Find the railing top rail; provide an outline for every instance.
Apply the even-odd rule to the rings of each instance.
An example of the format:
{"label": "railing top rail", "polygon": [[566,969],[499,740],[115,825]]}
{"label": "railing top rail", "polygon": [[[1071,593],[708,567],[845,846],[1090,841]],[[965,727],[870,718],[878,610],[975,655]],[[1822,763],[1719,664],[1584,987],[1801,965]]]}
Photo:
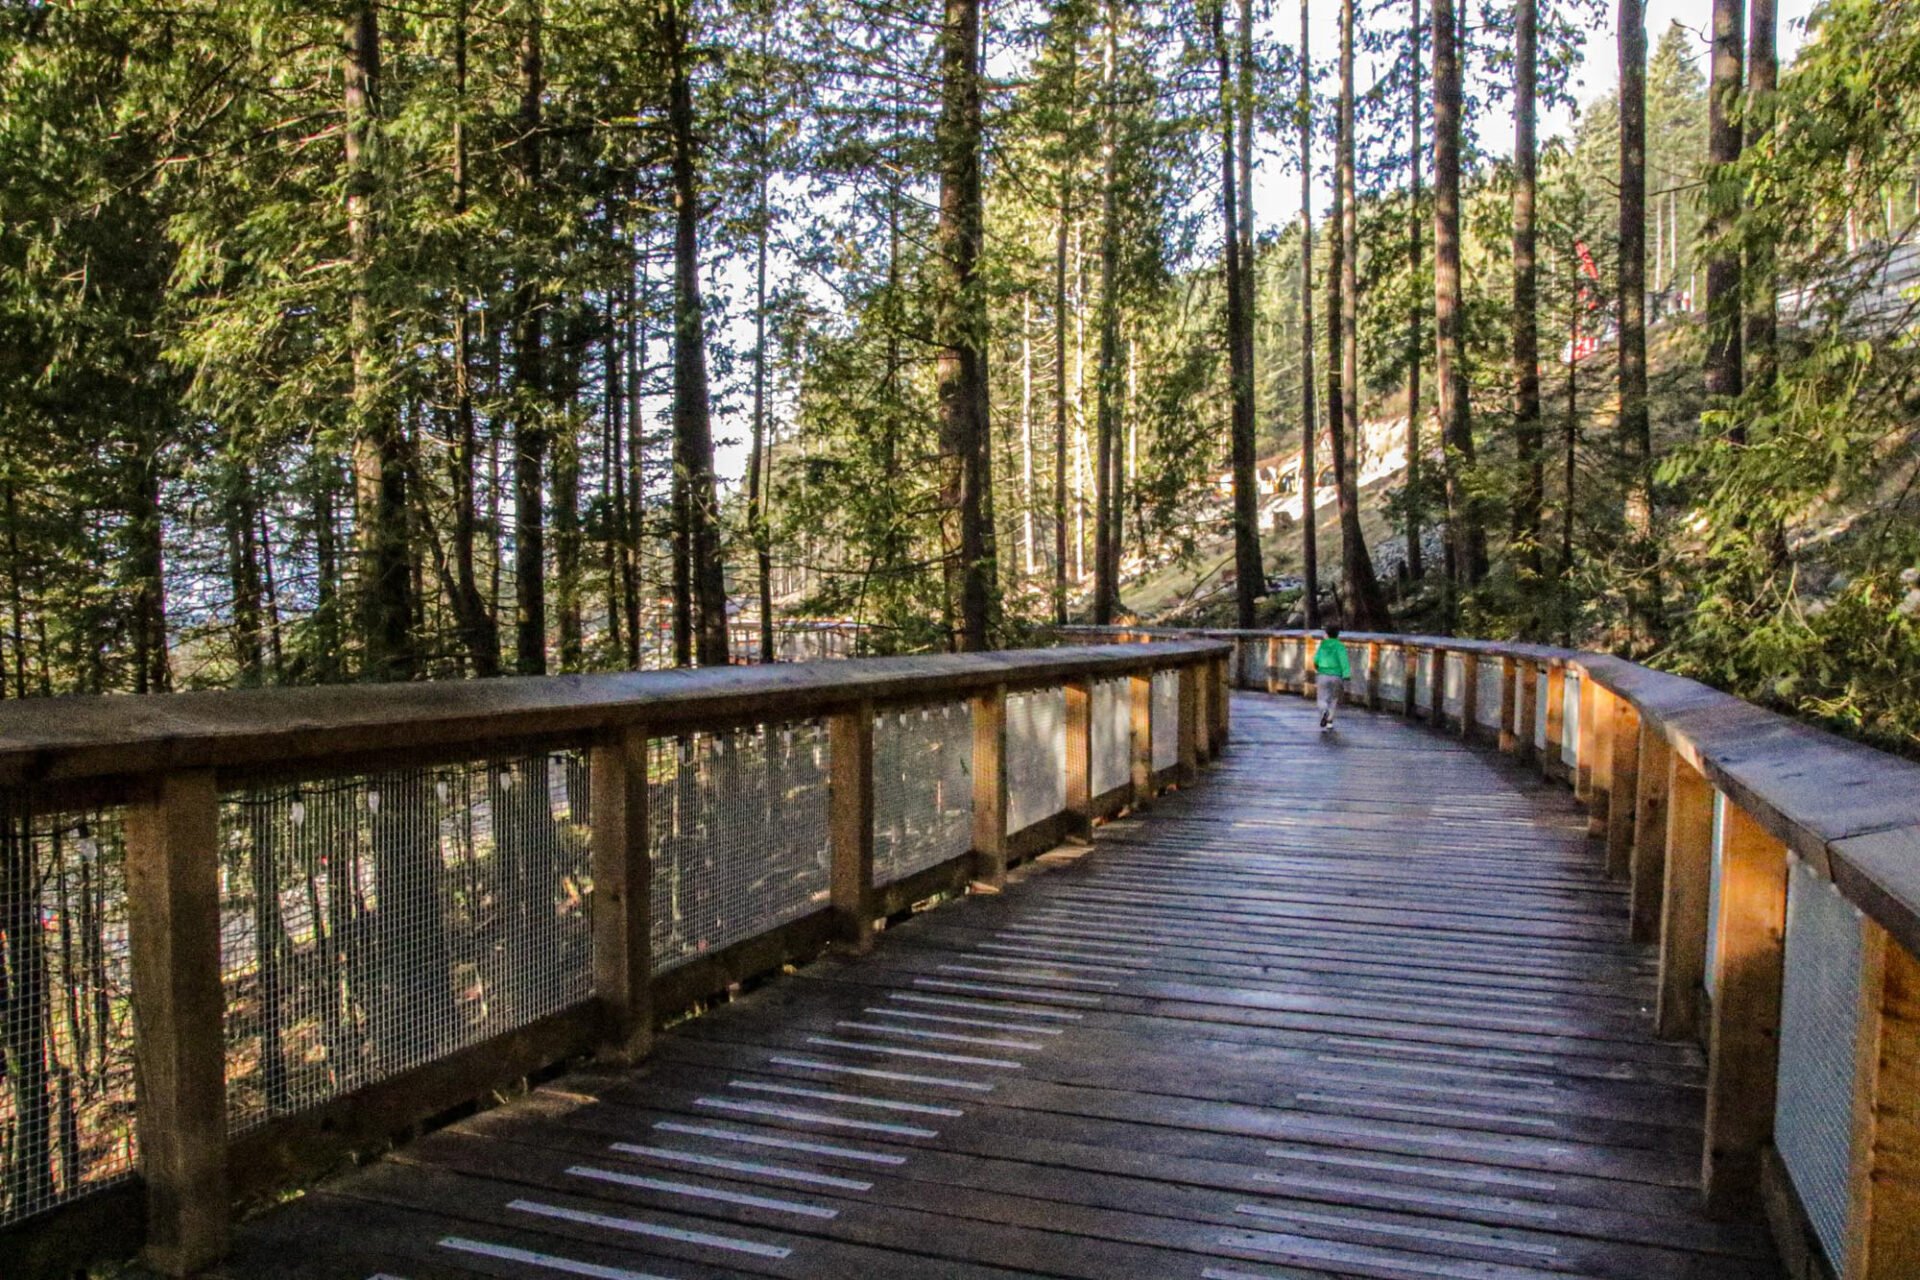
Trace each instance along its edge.
{"label": "railing top rail", "polygon": [[199,692],[152,696],[78,696],[0,703],[0,786],[17,787],[148,775],[174,769],[263,769],[321,763],[332,757],[482,745],[494,741],[585,734],[636,724],[669,728],[761,716],[803,716],[860,702],[966,695],[994,686],[1133,672],[1146,664],[1180,666],[1222,657],[1228,649],[1216,641],[1158,644],[1149,660],[1134,646],[1098,645],[972,654],[865,659],[857,663],[808,663],[384,685],[328,686]]}
{"label": "railing top rail", "polygon": [[[1773,835],[1819,868],[1854,902],[1914,951],[1920,954],[1920,765],[1794,720],[1688,678],[1658,671],[1619,657],[1557,647],[1450,637],[1342,632],[1347,641],[1378,641],[1571,666],[1609,692],[1628,701],[1682,757]],[[1073,627],[1057,629],[1075,638],[1120,632],[1170,640],[1196,636],[1225,640],[1305,637],[1310,631]]]}

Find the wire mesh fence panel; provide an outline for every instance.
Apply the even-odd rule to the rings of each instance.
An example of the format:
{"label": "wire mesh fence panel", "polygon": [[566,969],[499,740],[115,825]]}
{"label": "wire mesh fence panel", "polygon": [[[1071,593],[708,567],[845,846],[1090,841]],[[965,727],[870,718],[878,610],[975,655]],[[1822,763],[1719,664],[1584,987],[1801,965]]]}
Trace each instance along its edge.
{"label": "wire mesh fence panel", "polygon": [[1501,713],[1505,680],[1502,661],[1498,659],[1480,658],[1476,686],[1476,702],[1475,719],[1479,726],[1490,729],[1499,729],[1501,725]]}
{"label": "wire mesh fence panel", "polygon": [[1374,652],[1369,645],[1359,644],[1350,647],[1350,660],[1351,674],[1350,689],[1357,695],[1369,687]]}
{"label": "wire mesh fence panel", "polygon": [[1298,684],[1306,679],[1305,641],[1297,639],[1281,639],[1278,648],[1277,680],[1283,685]]}
{"label": "wire mesh fence panel", "polygon": [[221,940],[230,1128],[239,1131],[431,1062],[584,1001],[591,995],[588,768],[585,753],[569,750],[238,791],[223,797],[221,816]]}
{"label": "wire mesh fence panel", "polygon": [[968,702],[957,702],[877,712],[874,727],[874,883],[881,886],[966,854],[972,845],[972,716]]}
{"label": "wire mesh fence panel", "polygon": [[1449,652],[1446,656],[1443,672],[1443,709],[1449,717],[1463,717],[1467,714],[1464,706],[1465,660],[1461,654]]}
{"label": "wire mesh fence panel", "polygon": [[1089,790],[1093,796],[1103,795],[1127,783],[1131,776],[1131,698],[1130,679],[1124,678],[1097,680],[1092,684],[1089,732],[1091,760]]}
{"label": "wire mesh fence panel", "polygon": [[1790,862],[1775,1130],[1775,1143],[1830,1262],[1844,1274],[1854,1142],[1854,1101],[1857,1041],[1860,1025],[1864,950],[1861,912],[1796,856]]}
{"label": "wire mesh fence panel", "polygon": [[1397,646],[1383,648],[1380,654],[1380,675],[1379,686],[1382,696],[1396,701],[1404,699],[1407,675],[1405,651]]}
{"label": "wire mesh fence panel", "polygon": [[31,1216],[129,1177],[137,1170],[132,1023],[124,829],[120,810],[37,813],[27,804],[0,796],[0,1227]]}
{"label": "wire mesh fence panel", "polygon": [[1415,695],[1416,704],[1423,712],[1431,706],[1431,692],[1434,655],[1431,650],[1421,650],[1416,655],[1414,665]]}
{"label": "wire mesh fence panel", "polygon": [[1007,829],[1011,834],[1057,814],[1065,808],[1067,764],[1065,738],[1066,690],[1055,688],[1009,694],[1006,700]]}
{"label": "wire mesh fence panel", "polygon": [[825,723],[811,720],[652,740],[650,744],[650,827],[652,858],[652,947],[656,971],[665,971],[827,907],[830,893],[829,748]]}
{"label": "wire mesh fence panel", "polygon": [[1237,682],[1240,687],[1264,689],[1266,682],[1265,658],[1266,648],[1264,642],[1252,641],[1235,641]]}
{"label": "wire mesh fence panel", "polygon": [[1179,677],[1176,671],[1156,671],[1151,678],[1151,719],[1152,765],[1156,772],[1173,766],[1178,762],[1180,721],[1179,708]]}
{"label": "wire mesh fence panel", "polygon": [[1578,756],[1580,708],[1580,677],[1576,671],[1568,670],[1563,681],[1562,722],[1561,758],[1571,766],[1578,766]]}

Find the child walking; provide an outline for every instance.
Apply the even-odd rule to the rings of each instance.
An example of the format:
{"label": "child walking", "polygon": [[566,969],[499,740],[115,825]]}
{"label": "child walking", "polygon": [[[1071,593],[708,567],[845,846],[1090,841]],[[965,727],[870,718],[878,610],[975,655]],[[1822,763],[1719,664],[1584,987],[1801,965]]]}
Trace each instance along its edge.
{"label": "child walking", "polygon": [[1325,629],[1325,637],[1318,645],[1315,658],[1317,677],[1317,700],[1320,711],[1320,728],[1322,732],[1332,731],[1336,711],[1341,701],[1346,683],[1351,675],[1350,657],[1344,643],[1339,639],[1340,628],[1328,625]]}

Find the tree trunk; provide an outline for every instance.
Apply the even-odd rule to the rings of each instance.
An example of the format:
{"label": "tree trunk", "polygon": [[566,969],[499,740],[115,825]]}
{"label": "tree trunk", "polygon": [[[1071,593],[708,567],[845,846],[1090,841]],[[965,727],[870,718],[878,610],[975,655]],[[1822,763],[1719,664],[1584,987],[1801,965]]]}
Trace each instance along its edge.
{"label": "tree trunk", "polygon": [[725,666],[729,659],[724,564],[721,555],[715,487],[707,361],[704,339],[704,310],[699,277],[699,201],[694,108],[678,0],[663,0],[662,10],[669,75],[668,125],[671,145],[675,236],[674,426],[677,481],[683,485],[686,565],[696,612],[696,655],[701,666]]}
{"label": "tree trunk", "polygon": [[1231,438],[1233,479],[1233,528],[1235,553],[1237,626],[1248,629],[1256,623],[1256,602],[1265,589],[1259,533],[1255,467],[1252,338],[1246,289],[1247,277],[1241,261],[1237,173],[1235,80],[1230,49],[1224,34],[1224,0],[1213,0],[1210,12],[1218,69],[1221,142],[1222,204],[1227,306],[1227,329],[1232,405]]}
{"label": "tree trunk", "polygon": [[252,470],[246,462],[235,460],[227,469],[224,519],[227,533],[229,582],[233,600],[232,611],[237,683],[245,687],[262,683],[264,668],[262,588],[258,541],[259,513]]}
{"label": "tree trunk", "polygon": [[1072,185],[1071,164],[1063,164],[1059,216],[1056,238],[1054,293],[1055,419],[1053,495],[1054,525],[1054,610],[1056,624],[1064,625],[1067,620],[1067,541],[1068,519],[1067,493],[1068,443],[1067,398],[1067,266]]}
{"label": "tree trunk", "polygon": [[1518,499],[1513,506],[1512,537],[1518,566],[1524,571],[1529,588],[1539,580],[1542,570],[1540,521],[1544,499],[1544,446],[1539,373],[1536,242],[1537,149],[1536,144],[1537,20],[1538,0],[1514,0],[1514,189],[1512,194],[1513,306],[1511,335],[1516,451],[1521,470]]}
{"label": "tree trunk", "polygon": [[[451,349],[454,450],[449,465],[452,494],[454,583],[451,601],[463,646],[476,676],[489,677],[500,673],[498,625],[477,583],[475,554],[476,540],[475,474],[478,462],[476,417],[473,398],[470,341],[470,319],[464,250],[458,250]],[[455,0],[454,57],[455,97],[452,170],[455,217],[464,217],[468,202],[466,103],[468,59],[467,0]]]}
{"label": "tree trunk", "polygon": [[[1730,168],[1740,159],[1743,137],[1739,115],[1742,86],[1744,0],[1713,0],[1709,98],[1708,159],[1703,237],[1711,245],[1731,237],[1742,199],[1737,178]],[[1723,247],[1711,251],[1706,266],[1706,303],[1707,337],[1705,383],[1710,402],[1723,404],[1739,396],[1742,390],[1741,264],[1738,249]],[[1735,440],[1744,440],[1744,431],[1734,428]]]}
{"label": "tree trunk", "polygon": [[[759,88],[754,138],[756,169],[755,339],[754,343],[751,440],[747,479],[748,497],[748,522],[754,547],[759,611],[759,654],[761,663],[772,663],[776,657],[772,613],[770,531],[767,510],[768,495],[763,485],[771,485],[770,473],[763,478],[766,450],[767,420],[767,302],[768,252],[772,213],[769,197],[770,158],[768,133],[771,114],[762,81]],[[763,22],[759,34],[763,68],[768,52],[768,32]]]}
{"label": "tree trunk", "polygon": [[562,671],[579,671],[583,655],[583,624],[581,600],[581,558],[582,540],[579,508],[580,446],[575,412],[581,381],[580,371],[585,335],[577,317],[569,317],[560,336],[559,375],[555,407],[559,410],[558,430],[552,437],[552,472],[550,480],[553,500],[554,590],[559,664]]}
{"label": "tree trunk", "polygon": [[[1744,352],[1747,365],[1745,381],[1756,387],[1771,386],[1774,377],[1777,318],[1776,278],[1773,247],[1760,237],[1748,246],[1747,281],[1750,309],[1745,321]],[[1743,119],[1743,146],[1751,146],[1772,129],[1778,76],[1776,0],[1750,0],[1747,60],[1746,107]]]}
{"label": "tree trunk", "polygon": [[377,184],[376,123],[380,108],[380,43],[376,4],[368,2],[350,9],[345,24],[345,150],[348,226],[352,276],[349,324],[353,382],[350,410],[354,456],[356,508],[355,528],[359,569],[359,622],[367,676],[382,680],[408,679],[415,673],[410,632],[412,615],[405,437],[400,420],[387,403],[382,381],[383,346],[371,288],[377,233],[374,199]]}
{"label": "tree trunk", "polygon": [[937,388],[943,447],[952,470],[945,498],[959,525],[960,648],[968,652],[988,648],[993,576],[987,524],[988,428],[986,413],[986,302],[978,270],[982,239],[983,209],[980,159],[982,136],[979,70],[980,0],[945,0],[941,33],[942,109],[936,135],[941,181],[936,241],[945,276],[936,302]]}
{"label": "tree trunk", "polygon": [[1453,0],[1433,0],[1434,124],[1436,397],[1442,436],[1450,556],[1460,585],[1474,585],[1486,575],[1487,557],[1485,534],[1462,472],[1474,462],[1463,332],[1464,306],[1461,267],[1461,206],[1460,199],[1462,104],[1461,68]]}
{"label": "tree trunk", "polygon": [[1339,292],[1342,341],[1341,356],[1343,397],[1341,417],[1332,442],[1342,538],[1343,580],[1346,594],[1347,624],[1365,631],[1390,630],[1392,620],[1374,570],[1360,521],[1358,485],[1359,402],[1360,394],[1357,309],[1358,207],[1355,166],[1354,0],[1343,0],[1341,13],[1338,189],[1341,207]]}
{"label": "tree trunk", "polygon": [[1315,502],[1318,427],[1315,382],[1313,287],[1312,283],[1313,227],[1311,208],[1313,185],[1311,63],[1309,53],[1310,0],[1300,0],[1300,80],[1298,104],[1298,141],[1301,176],[1302,234],[1299,293],[1302,346],[1301,403],[1301,459],[1298,482],[1301,494],[1304,620],[1308,629],[1320,626],[1316,507]]}
{"label": "tree trunk", "polygon": [[1114,477],[1116,454],[1116,403],[1119,391],[1118,349],[1119,223],[1117,156],[1118,109],[1115,100],[1118,4],[1107,3],[1102,81],[1102,166],[1100,250],[1100,290],[1096,381],[1095,550],[1095,579],[1093,618],[1095,625],[1110,625],[1114,619],[1117,593],[1117,508],[1114,502]]}
{"label": "tree trunk", "polygon": [[[521,675],[546,674],[545,518],[542,488],[548,442],[544,416],[548,393],[543,346],[544,302],[531,278],[542,264],[522,259],[513,301],[517,403],[514,443],[514,520],[516,617],[516,667]],[[518,145],[523,193],[529,207],[522,217],[537,219],[544,186],[541,134],[543,83],[542,0],[529,0],[521,48],[522,92],[517,126],[520,132]]]}
{"label": "tree trunk", "polygon": [[1028,292],[1022,294],[1022,385],[1021,418],[1022,529],[1023,573],[1029,584],[1036,578],[1038,571],[1035,545],[1034,490],[1032,294]]}
{"label": "tree trunk", "polygon": [[1620,0],[1618,23],[1619,100],[1619,197],[1617,234],[1619,343],[1617,353],[1620,447],[1630,466],[1626,524],[1635,544],[1631,557],[1638,577],[1646,578],[1629,596],[1630,607],[1648,633],[1657,637],[1662,629],[1658,621],[1657,550],[1651,545],[1653,464],[1649,409],[1646,340],[1646,201],[1645,72],[1646,42],[1643,0]]}
{"label": "tree trunk", "polygon": [[1408,258],[1410,278],[1417,288],[1409,312],[1407,366],[1406,490],[1411,500],[1407,504],[1405,536],[1407,544],[1405,565],[1411,579],[1424,578],[1420,420],[1424,353],[1423,308],[1416,293],[1423,267],[1422,152],[1421,148],[1423,35],[1422,0],[1412,0],[1408,58],[1410,93],[1408,160],[1409,176]]}

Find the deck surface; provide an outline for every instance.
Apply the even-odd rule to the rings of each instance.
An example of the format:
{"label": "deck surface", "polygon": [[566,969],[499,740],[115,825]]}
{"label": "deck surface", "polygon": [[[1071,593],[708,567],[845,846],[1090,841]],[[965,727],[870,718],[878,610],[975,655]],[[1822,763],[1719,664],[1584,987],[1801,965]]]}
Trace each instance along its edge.
{"label": "deck surface", "polygon": [[716,1277],[721,1276],[979,1278],[998,1276],[1518,1280],[1575,1275],[1640,1280],[1778,1275],[1763,1228],[1707,1221],[1697,1204],[1703,1066],[1698,1051],[1650,1035],[1651,953],[1625,944],[1625,891],[1607,880],[1570,796],[1509,762],[1388,716],[1352,712],[1323,739],[1304,700],[1235,695],[1232,746],[1197,786],[1101,830],[1092,849],[1049,854],[1000,896],[970,896],[887,931],[870,957],[822,962],[665,1035],[644,1069],[575,1075],[433,1134],[242,1227],[227,1277]]}

